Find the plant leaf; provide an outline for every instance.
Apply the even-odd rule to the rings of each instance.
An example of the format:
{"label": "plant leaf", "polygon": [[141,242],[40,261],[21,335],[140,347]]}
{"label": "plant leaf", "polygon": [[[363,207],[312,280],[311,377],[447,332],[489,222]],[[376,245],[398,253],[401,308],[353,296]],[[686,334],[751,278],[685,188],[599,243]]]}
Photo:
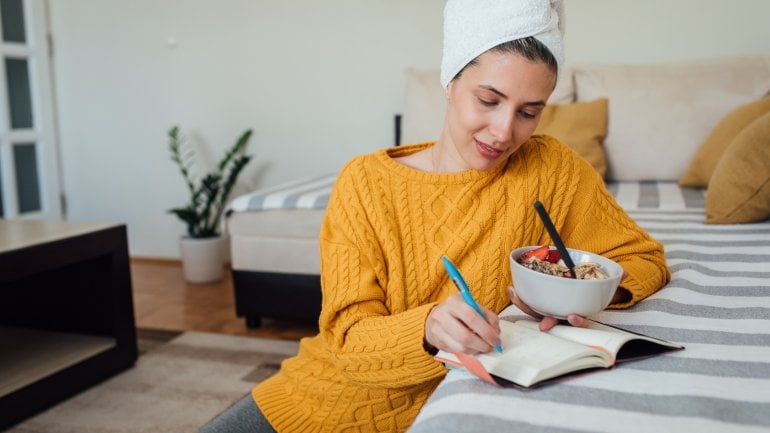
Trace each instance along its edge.
{"label": "plant leaf", "polygon": [[195,153],[179,130],[178,126],[174,126],[168,131],[169,147],[171,158],[177,165],[190,193],[190,202],[187,206],[170,209],[169,213],[175,214],[181,220],[186,223],[188,235],[194,238],[214,237],[219,235],[219,223],[230,192],[243,169],[252,157],[244,153],[252,133],[251,129],[245,130],[231,147],[227,151],[215,170],[195,180],[190,172],[194,165]]}

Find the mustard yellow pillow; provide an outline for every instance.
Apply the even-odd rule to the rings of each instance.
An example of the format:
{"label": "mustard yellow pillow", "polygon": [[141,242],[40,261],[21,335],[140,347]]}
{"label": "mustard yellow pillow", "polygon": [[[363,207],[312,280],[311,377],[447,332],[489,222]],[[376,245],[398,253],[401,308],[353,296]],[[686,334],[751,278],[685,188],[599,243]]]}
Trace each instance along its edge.
{"label": "mustard yellow pillow", "polygon": [[604,178],[607,169],[607,165],[603,147],[603,142],[607,134],[607,124],[608,102],[607,98],[601,98],[593,101],[551,105],[546,106],[541,115],[539,124],[534,133],[539,134],[548,134],[558,139],[574,150],[591,164],[600,175]]}
{"label": "mustard yellow pillow", "polygon": [[730,143],[716,167],[709,183],[705,200],[706,224],[732,224],[756,222],[770,218],[770,111],[758,118],[742,130]]}
{"label": "mustard yellow pillow", "polygon": [[715,126],[706,139],[699,147],[685,172],[679,180],[679,185],[685,187],[706,187],[722,155],[735,136],[748,125],[761,116],[770,111],[770,97],[766,97],[740,106],[729,113]]}

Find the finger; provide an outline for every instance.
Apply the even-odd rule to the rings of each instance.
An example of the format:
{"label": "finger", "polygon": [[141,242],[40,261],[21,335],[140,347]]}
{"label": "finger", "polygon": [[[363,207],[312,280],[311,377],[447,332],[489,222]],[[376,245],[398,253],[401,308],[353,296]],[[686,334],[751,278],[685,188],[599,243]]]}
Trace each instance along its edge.
{"label": "finger", "polygon": [[499,337],[501,331],[499,323],[500,320],[498,315],[492,311],[484,307],[481,307],[483,312],[485,316],[485,320],[494,330],[497,337]]}
{"label": "finger", "polygon": [[491,347],[478,336],[468,331],[466,327],[461,330],[457,331],[449,331],[445,329],[438,329],[436,335],[438,342],[436,346],[441,349],[453,353],[459,352],[471,354],[490,351]]}
{"label": "finger", "polygon": [[554,327],[557,323],[558,325],[559,320],[553,317],[549,316],[544,316],[546,317],[543,317],[539,324],[539,327],[540,331],[547,331]]}
{"label": "finger", "polygon": [[[470,332],[479,337],[491,348],[500,344],[499,317],[484,307],[480,307],[484,316],[479,315],[475,309],[463,303],[463,305],[459,306],[457,311],[458,317],[463,324],[467,327]],[[473,346],[476,350],[481,349],[477,346]]]}
{"label": "finger", "polygon": [[[496,350],[501,347],[502,343],[501,338],[501,330],[499,322],[499,317],[495,314],[490,312],[486,312],[488,319],[487,321],[489,329],[493,332],[483,335],[482,338]],[[488,314],[491,313],[491,316]]]}
{"label": "finger", "polygon": [[451,324],[440,330],[442,334],[442,340],[447,347],[447,350],[451,352],[461,352],[471,354],[483,352],[488,352],[492,350],[492,346],[480,336],[471,330],[458,320],[454,320]]}
{"label": "finger", "polygon": [[[492,348],[492,344],[497,338],[493,327],[488,324],[474,309],[468,306],[457,295],[457,300],[451,297],[431,311],[426,322],[426,341],[434,347],[451,352],[462,352],[471,354],[481,352],[489,352]],[[470,327],[484,327],[488,335],[486,340]]]}
{"label": "finger", "polygon": [[567,320],[569,324],[575,327],[587,327],[588,325],[588,320],[585,318],[579,315],[575,314],[571,314],[567,316]]}
{"label": "finger", "polygon": [[520,310],[526,314],[531,316],[537,319],[541,319],[544,317],[538,313],[533,310],[525,303],[518,297],[515,291],[511,285],[509,288],[509,295],[513,304],[517,306]]}

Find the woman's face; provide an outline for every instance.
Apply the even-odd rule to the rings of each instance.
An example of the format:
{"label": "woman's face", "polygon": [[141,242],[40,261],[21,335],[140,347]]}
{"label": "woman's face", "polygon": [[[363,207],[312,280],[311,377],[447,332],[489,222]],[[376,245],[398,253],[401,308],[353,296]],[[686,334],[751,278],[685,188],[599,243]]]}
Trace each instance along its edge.
{"label": "woman's face", "polygon": [[445,168],[455,171],[471,169],[484,170],[495,167],[518,149],[532,134],[538,124],[541,112],[555,85],[556,76],[544,63],[531,61],[518,54],[489,51],[479,57],[476,64],[466,68],[459,77],[449,83],[446,89],[447,101],[447,114],[444,129],[440,141],[443,146]]}

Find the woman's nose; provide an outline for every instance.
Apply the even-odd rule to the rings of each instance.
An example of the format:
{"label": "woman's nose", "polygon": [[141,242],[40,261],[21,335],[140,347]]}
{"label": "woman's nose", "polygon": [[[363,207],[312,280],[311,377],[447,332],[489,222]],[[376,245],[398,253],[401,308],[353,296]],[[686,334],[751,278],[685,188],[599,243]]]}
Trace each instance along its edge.
{"label": "woman's nose", "polygon": [[508,113],[500,113],[500,115],[496,117],[490,126],[490,132],[496,140],[503,142],[510,140],[513,134],[514,126],[514,116]]}

